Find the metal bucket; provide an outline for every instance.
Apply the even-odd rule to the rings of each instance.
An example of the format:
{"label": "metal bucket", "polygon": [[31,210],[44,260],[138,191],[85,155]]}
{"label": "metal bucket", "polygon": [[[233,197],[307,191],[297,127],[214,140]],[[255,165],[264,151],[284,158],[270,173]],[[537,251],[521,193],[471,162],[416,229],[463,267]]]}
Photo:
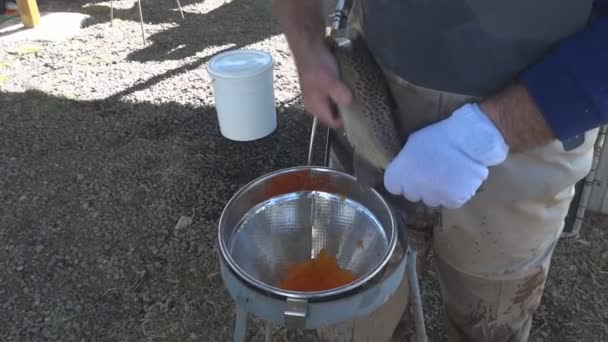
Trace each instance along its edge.
{"label": "metal bucket", "polygon": [[[359,183],[350,175],[324,167],[303,166],[280,170],[263,176],[247,184],[230,199],[221,216],[218,229],[220,270],[224,285],[236,304],[236,316],[233,342],[244,342],[246,336],[248,315],[253,314],[266,323],[266,342],[272,341],[272,325],[301,329],[318,329],[369,315],[387,301],[397,290],[403,278],[407,274],[418,339],[422,342],[427,341],[416,269],[416,251],[409,246],[405,232],[398,222],[388,203],[374,190]],[[350,283],[330,290],[311,292],[286,291],[276,286],[276,281],[290,263],[314,257],[321,247],[336,255],[342,267],[359,270],[358,278]],[[398,242],[404,255],[397,264],[389,264]],[[353,240],[362,240],[363,250],[359,250]]]}

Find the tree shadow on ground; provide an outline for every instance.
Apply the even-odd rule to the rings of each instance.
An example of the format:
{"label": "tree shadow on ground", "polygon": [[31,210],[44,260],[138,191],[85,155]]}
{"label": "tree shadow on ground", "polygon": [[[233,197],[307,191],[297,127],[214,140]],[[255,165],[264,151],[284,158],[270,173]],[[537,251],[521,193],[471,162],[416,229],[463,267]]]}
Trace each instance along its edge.
{"label": "tree shadow on ground", "polygon": [[[175,0],[150,1],[142,0],[142,9],[144,20],[144,30],[148,31],[145,25],[154,24],[174,23],[175,26],[150,35],[146,32],[146,47],[130,54],[127,59],[140,62],[153,61],[178,60],[194,56],[208,47],[228,45],[238,48],[261,41],[270,37],[281,33],[275,21],[270,14],[267,1],[259,0],[234,0],[206,13],[196,13],[184,11],[185,19],[181,18]],[[40,10],[58,11],[76,11],[92,16],[83,23],[84,27],[110,22],[110,8],[106,1],[101,5],[96,4],[103,1],[89,0],[75,3],[70,1],[48,2],[43,2]],[[130,8],[114,8],[114,19],[140,22],[137,4],[134,0]],[[203,2],[205,0],[180,0],[182,7]]]}
{"label": "tree shadow on ground", "polygon": [[[162,81],[186,72],[191,71],[197,69],[206,63],[212,56],[207,56],[170,70],[166,72],[152,77],[143,81],[136,83],[129,87],[125,89],[115,93],[107,98],[107,100],[117,100],[126,95],[128,95],[141,90],[147,89]],[[218,53],[231,50],[234,48],[228,48],[220,51]]]}
{"label": "tree shadow on ground", "polygon": [[[248,45],[256,43],[281,33],[270,15],[267,2],[260,0],[235,0],[204,14],[189,14],[185,21],[179,20],[176,26],[172,27],[151,35],[146,35],[147,46],[127,55],[128,60],[140,62],[175,60],[182,60],[193,56],[209,47],[218,46],[228,46],[215,53],[241,48]],[[185,72],[197,69],[209,60],[213,56],[205,56],[138,83],[111,96],[108,100],[114,100],[137,91],[146,89],[162,81]]]}
{"label": "tree shadow on ground", "polygon": [[[127,60],[143,62],[150,61],[179,60],[193,56],[211,46],[231,45],[215,53],[237,49],[257,42],[280,33],[274,22],[270,18],[265,0],[237,0],[222,6],[206,14],[193,16],[176,26],[147,37],[147,46],[128,55]],[[108,99],[116,99],[140,90],[146,89],[164,80],[188,71],[194,70],[205,64],[213,56],[207,56],[198,59],[136,84],[113,95]],[[176,35],[181,39],[175,39]]]}
{"label": "tree shadow on ground", "polygon": [[[144,20],[144,24],[181,23],[185,20],[190,19],[198,14],[184,10],[184,20],[180,15],[176,0],[158,0],[152,1],[142,0],[142,15]],[[96,24],[110,22],[111,18],[111,9],[110,0],[90,0],[85,2],[79,10],[94,17],[86,21],[83,25],[85,27]],[[114,20],[127,20],[139,23],[140,19],[138,8],[137,0],[133,0],[130,7],[126,8],[122,5],[123,1],[116,1],[114,6],[113,13]],[[182,8],[194,4],[202,3],[206,0],[179,0]],[[120,9],[116,5],[121,5]]]}
{"label": "tree shadow on ground", "polygon": [[[215,108],[211,106],[195,107],[172,102],[161,104],[122,102],[114,98],[86,101],[58,97],[36,90],[29,90],[23,93],[0,93],[0,128],[3,132],[0,142],[0,150],[16,152],[15,156],[44,156],[50,153],[64,151],[63,147],[53,152],[54,146],[70,146],[78,140],[78,144],[87,142],[73,152],[91,149],[98,151],[116,148],[135,140],[141,139],[153,141],[170,138],[174,143],[202,144],[200,152],[209,155],[220,151],[230,156],[255,156],[257,151],[268,151],[280,146],[303,146],[305,152],[306,146],[302,145],[300,137],[294,137],[293,129],[299,134],[306,133],[310,128],[310,118],[303,113],[301,106],[277,104],[278,129],[273,134],[263,139],[246,143],[233,142],[220,135]],[[226,166],[225,156],[218,156],[225,160],[212,167]],[[306,161],[306,153],[301,153],[301,161]],[[37,129],[41,130],[31,137],[26,137]],[[278,158],[284,154],[280,151],[274,156]],[[235,165],[243,166],[239,160]],[[35,152],[37,148],[41,148],[40,153]]]}
{"label": "tree shadow on ground", "polygon": [[236,48],[255,43],[280,33],[280,32],[269,12],[267,1],[257,0],[235,0],[205,14],[191,15],[176,26],[153,34],[147,37],[148,45],[144,48],[133,53],[128,56],[128,60],[143,62],[150,61],[179,60],[193,56],[209,47],[231,44]]}
{"label": "tree shadow on ground", "polygon": [[[38,91],[21,93],[0,93],[0,202],[0,233],[4,245],[16,247],[0,250],[0,259],[6,265],[2,283],[3,297],[10,310],[0,310],[0,321],[5,322],[5,334],[29,340],[64,338],[70,339],[140,340],[151,337],[158,327],[171,340],[187,340],[191,333],[202,334],[211,341],[228,341],[231,331],[217,327],[232,325],[232,303],[225,293],[217,273],[216,234],[217,221],[226,202],[240,187],[254,178],[277,169],[305,164],[311,120],[297,105],[278,106],[278,130],[266,138],[241,144],[220,136],[214,109],[210,107],[192,107],[174,103],[160,104],[119,102],[112,100],[79,101],[57,97]],[[173,228],[181,215],[193,215],[193,224],[178,231]],[[36,310],[30,307],[35,298],[39,298]],[[46,316],[56,317],[50,323]]]}

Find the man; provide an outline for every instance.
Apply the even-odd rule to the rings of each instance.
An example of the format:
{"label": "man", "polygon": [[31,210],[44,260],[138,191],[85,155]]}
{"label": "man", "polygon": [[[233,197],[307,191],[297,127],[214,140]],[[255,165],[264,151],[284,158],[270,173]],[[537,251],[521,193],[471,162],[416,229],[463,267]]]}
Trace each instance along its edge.
{"label": "man", "polygon": [[[423,255],[432,243],[447,316],[448,335],[451,341],[528,341],[533,313],[539,306],[552,254],[563,227],[563,222],[574,193],[574,185],[589,172],[598,127],[608,121],[608,0],[485,1],[439,0],[355,0],[349,19],[350,29],[360,33],[385,73],[397,103],[399,123],[407,140],[399,154],[380,177],[389,198],[408,213],[410,240]],[[323,44],[324,24],[320,0],[273,0],[273,8],[293,53],[306,108],[326,125],[336,129],[341,127],[330,104],[350,102],[351,93],[339,80],[335,61]],[[347,143],[340,134],[332,149],[332,165],[345,171],[358,172]],[[417,214],[435,206],[442,209],[438,222],[419,220]],[[393,331],[396,321],[380,326]]]}

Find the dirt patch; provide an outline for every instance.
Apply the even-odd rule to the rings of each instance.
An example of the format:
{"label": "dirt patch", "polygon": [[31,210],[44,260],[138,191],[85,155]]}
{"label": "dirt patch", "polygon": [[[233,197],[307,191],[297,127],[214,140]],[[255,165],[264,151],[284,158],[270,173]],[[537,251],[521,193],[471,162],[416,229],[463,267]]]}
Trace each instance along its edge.
{"label": "dirt patch", "polygon": [[[142,44],[136,2],[117,1],[113,26],[109,22],[109,2],[38,2],[42,10],[82,11],[94,16],[78,36],[63,43],[0,43],[0,265],[0,331],[7,341],[230,341],[235,310],[219,278],[216,243],[217,220],[226,201],[241,186],[253,178],[276,169],[305,164],[311,120],[302,110],[295,71],[287,45],[267,13],[267,1],[252,0],[226,1],[182,1],[186,17],[183,22],[173,1],[143,2],[147,45]],[[562,241],[558,247],[543,303],[535,321],[531,341],[607,341],[608,277],[607,223],[602,217],[590,216],[579,241]],[[215,52],[237,47],[263,48],[275,57],[279,128],[273,135],[252,143],[234,143],[220,137],[205,66]],[[427,320],[433,342],[443,337],[442,313],[436,278],[431,269],[422,279]],[[311,334],[277,329],[275,336],[279,341],[315,341]],[[256,324],[250,332],[253,341],[262,340],[263,330]]]}

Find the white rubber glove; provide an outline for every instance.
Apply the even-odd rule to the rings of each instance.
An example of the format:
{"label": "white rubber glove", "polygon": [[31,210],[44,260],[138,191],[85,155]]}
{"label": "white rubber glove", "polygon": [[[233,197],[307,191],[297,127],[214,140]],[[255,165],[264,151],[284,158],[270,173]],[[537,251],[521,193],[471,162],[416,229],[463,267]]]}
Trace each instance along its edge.
{"label": "white rubber glove", "polygon": [[465,104],[446,119],[413,133],[398,155],[387,168],[384,175],[384,183],[387,190],[394,195],[401,195],[413,202],[421,201],[430,207],[443,206],[449,208],[459,208],[472,198],[489,173],[488,167],[502,163],[506,159],[509,148],[500,132],[493,123],[481,110],[477,104]]}

